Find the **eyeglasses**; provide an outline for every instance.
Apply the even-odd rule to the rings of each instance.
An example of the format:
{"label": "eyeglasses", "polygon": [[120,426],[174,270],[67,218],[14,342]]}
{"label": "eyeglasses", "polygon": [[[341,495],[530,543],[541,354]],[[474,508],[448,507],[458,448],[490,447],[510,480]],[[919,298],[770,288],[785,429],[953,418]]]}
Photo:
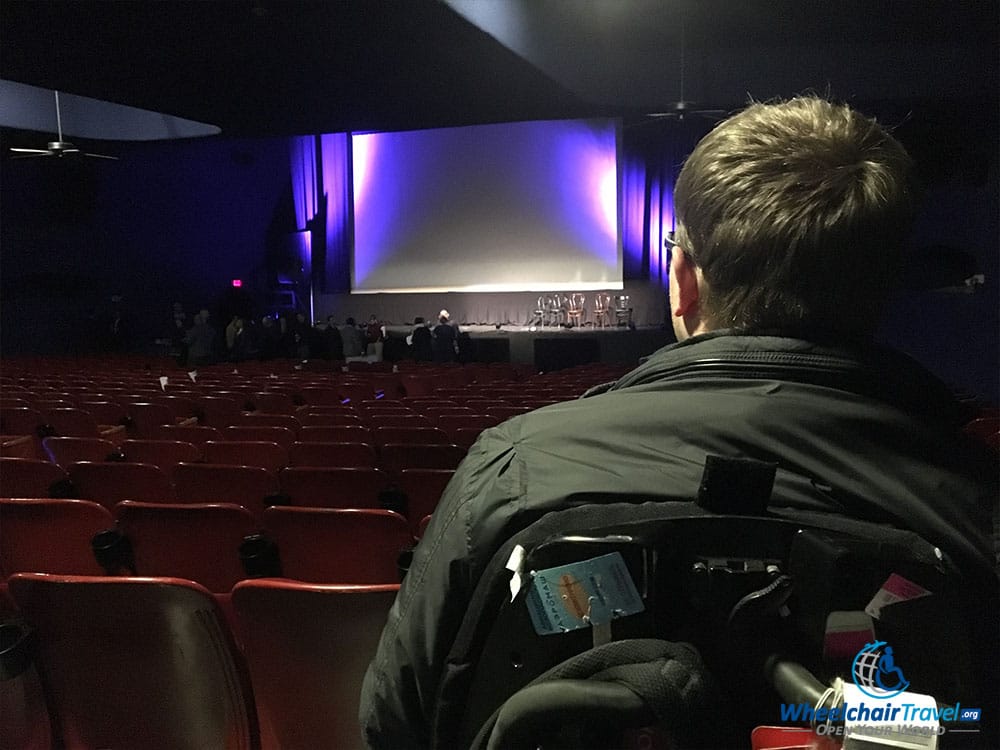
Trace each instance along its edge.
{"label": "eyeglasses", "polygon": [[666,251],[666,260],[668,264],[671,262],[673,253],[678,246],[676,239],[676,231],[668,231],[664,237],[664,247]]}

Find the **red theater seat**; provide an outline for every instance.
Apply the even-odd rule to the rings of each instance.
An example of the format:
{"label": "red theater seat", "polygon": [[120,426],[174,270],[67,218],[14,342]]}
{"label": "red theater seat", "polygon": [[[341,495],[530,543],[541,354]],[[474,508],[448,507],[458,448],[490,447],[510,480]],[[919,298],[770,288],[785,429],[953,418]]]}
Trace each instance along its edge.
{"label": "red theater seat", "polygon": [[37,499],[0,499],[0,575],[5,577],[17,572],[29,572],[63,574],[102,575],[103,571],[94,558],[91,548],[91,539],[97,532],[113,527],[114,519],[107,509],[94,502],[70,499]]}
{"label": "red theater seat", "polygon": [[293,434],[297,434],[302,426],[298,419],[290,414],[277,414],[259,413],[242,413],[233,424],[235,426],[247,426],[280,427],[289,429]]}
{"label": "red theater seat", "polygon": [[235,423],[241,414],[241,402],[234,398],[219,396],[204,396],[197,399],[197,405],[200,413],[199,422],[205,426],[223,428]]}
{"label": "red theater seat", "polygon": [[404,469],[399,473],[398,480],[400,488],[407,496],[406,515],[415,538],[419,536],[419,526],[422,520],[433,513],[448,483],[455,471],[447,469]]}
{"label": "red theater seat", "polygon": [[380,446],[392,443],[425,444],[446,444],[452,442],[447,433],[440,429],[432,427],[416,426],[418,427],[376,427],[374,431],[375,444]]}
{"label": "red theater seat", "polygon": [[127,461],[152,464],[168,472],[174,466],[182,462],[193,462],[201,460],[203,456],[201,447],[192,443],[179,440],[147,440],[138,439],[122,441],[121,449]]}
{"label": "red theater seat", "polygon": [[293,415],[296,410],[296,406],[291,395],[283,392],[273,392],[268,391],[254,394],[253,399],[257,412],[263,414]]}
{"label": "red theater seat", "polygon": [[78,497],[99,502],[111,511],[116,503],[125,500],[134,500],[154,502],[171,502],[174,497],[173,487],[167,474],[157,466],[142,463],[96,462],[78,462],[71,465],[68,471],[70,479]]}
{"label": "red theater seat", "polygon": [[385,473],[373,467],[360,468],[301,466],[287,467],[278,477],[282,494],[288,495],[291,505],[330,508],[379,508],[379,494],[389,483]]}
{"label": "red theater seat", "polygon": [[429,418],[423,415],[414,413],[389,413],[388,410],[371,410],[365,420],[372,428],[387,427],[426,427],[430,428],[435,426]]}
{"label": "red theater seat", "polygon": [[204,447],[204,458],[207,463],[251,466],[263,468],[275,474],[283,468],[288,465],[288,450],[283,446],[275,442],[257,441],[208,441]]}
{"label": "red theater seat", "polygon": [[487,414],[470,414],[466,415],[444,414],[437,419],[438,426],[450,435],[454,442],[455,432],[459,428],[483,430],[496,425],[499,421],[497,417]]}
{"label": "red theater seat", "polygon": [[161,403],[145,402],[128,403],[125,407],[132,424],[129,430],[131,436],[136,438],[153,439],[159,435],[161,426],[168,425],[193,426],[198,422],[192,417],[184,419],[175,417],[172,408]]}
{"label": "red theater seat", "polygon": [[57,465],[46,460],[2,457],[0,461],[0,497],[22,497],[45,498],[55,495],[64,496],[68,488],[59,487],[67,478],[66,472]]}
{"label": "red theater seat", "polygon": [[200,448],[207,442],[211,440],[222,440],[223,436],[220,430],[210,426],[200,425],[161,425],[156,430],[152,439],[180,441],[194,444]]}
{"label": "red theater seat", "polygon": [[372,468],[376,467],[377,457],[375,449],[371,444],[359,442],[296,442],[292,447],[289,453],[289,466],[303,466],[341,468]]}
{"label": "red theater seat", "polygon": [[420,445],[395,443],[381,446],[379,451],[381,465],[391,476],[398,476],[403,469],[414,468],[434,468],[455,470],[467,452],[465,448],[451,444],[442,444]]}
{"label": "red theater seat", "polygon": [[112,442],[98,437],[48,437],[42,440],[43,448],[51,461],[65,469],[72,463],[79,461],[101,462],[107,460],[109,456],[116,453],[116,447]]}
{"label": "red theater seat", "polygon": [[172,469],[172,476],[178,502],[195,503],[228,503],[240,505],[250,511],[255,517],[260,518],[268,498],[278,493],[278,482],[276,476],[264,469],[257,467],[194,463],[180,463]]}
{"label": "red theater seat", "polygon": [[357,722],[361,684],[369,662],[374,656],[378,641],[399,586],[395,584],[364,586],[319,585],[276,579],[243,580],[233,590],[232,599],[238,627],[251,674],[265,748],[335,748],[339,750],[363,750],[364,746]]}
{"label": "red theater seat", "polygon": [[137,574],[141,576],[168,576],[192,580],[216,593],[228,593],[237,582],[245,577],[239,555],[239,549],[244,537],[259,531],[260,524],[244,507],[230,504],[171,504],[124,502],[114,508],[120,530],[129,538],[133,549]]}
{"label": "red theater seat", "polygon": [[267,508],[264,515],[265,530],[277,544],[284,577],[316,583],[369,584],[398,583],[400,578],[397,563],[400,552],[412,546],[413,542],[405,517],[387,510],[284,507]]}
{"label": "red theater seat", "polygon": [[[308,411],[309,412],[299,413],[298,417],[304,428],[312,426],[350,426],[361,427],[363,424],[359,416],[352,412],[342,411],[338,413],[320,413]],[[300,440],[302,432],[300,429]]]}
{"label": "red theater seat", "polygon": [[215,600],[205,588],[189,581],[167,578],[123,578],[16,574],[9,580],[10,592],[34,630],[35,644],[60,746],[71,748],[142,748],[146,750],[178,750],[184,748],[226,748],[230,750],[254,750],[260,747],[255,708],[244,664]]}
{"label": "red theater seat", "polygon": [[296,431],[287,427],[275,425],[251,425],[242,423],[224,428],[220,437],[212,439],[231,441],[261,441],[277,443],[288,450],[296,440]]}
{"label": "red theater seat", "polygon": [[353,424],[319,426],[307,425],[300,430],[298,437],[298,442],[346,442],[373,443],[373,434],[370,428],[364,425],[360,421]]}

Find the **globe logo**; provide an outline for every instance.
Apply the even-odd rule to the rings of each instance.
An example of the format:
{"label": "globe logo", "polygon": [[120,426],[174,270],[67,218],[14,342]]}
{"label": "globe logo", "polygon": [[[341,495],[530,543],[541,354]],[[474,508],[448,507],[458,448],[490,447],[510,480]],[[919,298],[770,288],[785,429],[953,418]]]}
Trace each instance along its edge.
{"label": "globe logo", "polygon": [[864,646],[856,655],[852,664],[852,675],[854,683],[865,695],[877,699],[889,699],[903,692],[909,687],[909,683],[905,678],[902,671],[894,662],[893,649],[884,641],[875,641]]}

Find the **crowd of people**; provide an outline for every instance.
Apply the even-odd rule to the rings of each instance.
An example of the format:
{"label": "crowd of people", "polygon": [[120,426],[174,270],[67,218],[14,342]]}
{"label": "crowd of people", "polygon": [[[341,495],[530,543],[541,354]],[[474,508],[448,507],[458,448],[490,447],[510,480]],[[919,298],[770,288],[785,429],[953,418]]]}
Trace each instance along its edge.
{"label": "crowd of people", "polygon": [[[363,358],[381,362],[387,334],[386,325],[373,313],[364,324],[350,316],[340,325],[332,314],[312,324],[303,312],[264,315],[259,318],[234,314],[224,327],[216,323],[209,309],[203,308],[189,318],[182,304],[178,302],[173,304],[173,314],[169,327],[170,354],[181,364],[194,366],[226,361],[267,360],[278,358],[313,359],[340,361]],[[446,310],[440,310],[437,324],[431,325],[422,316],[415,319],[412,333],[406,337],[407,355],[417,361],[449,362],[458,360],[460,328]]]}

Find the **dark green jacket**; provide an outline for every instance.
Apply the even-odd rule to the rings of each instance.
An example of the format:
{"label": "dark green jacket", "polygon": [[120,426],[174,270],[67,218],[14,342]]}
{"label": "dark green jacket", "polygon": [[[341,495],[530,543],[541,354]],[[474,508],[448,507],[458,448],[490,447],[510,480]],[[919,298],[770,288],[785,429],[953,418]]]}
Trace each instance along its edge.
{"label": "dark green jacket", "polygon": [[988,513],[997,499],[997,466],[988,453],[963,437],[959,429],[968,416],[941,383],[903,356],[873,347],[837,348],[790,338],[730,335],[721,331],[664,348],[604,392],[550,406],[510,420],[482,434],[447,487],[390,614],[377,655],[366,675],[360,717],[369,746],[394,750],[428,747],[441,669],[478,577],[506,536],[538,512],[563,507],[572,493],[629,493],[681,500],[695,498],[707,454],[753,457],[779,464],[771,507],[825,511],[889,523],[918,532],[966,566],[992,568]]}

